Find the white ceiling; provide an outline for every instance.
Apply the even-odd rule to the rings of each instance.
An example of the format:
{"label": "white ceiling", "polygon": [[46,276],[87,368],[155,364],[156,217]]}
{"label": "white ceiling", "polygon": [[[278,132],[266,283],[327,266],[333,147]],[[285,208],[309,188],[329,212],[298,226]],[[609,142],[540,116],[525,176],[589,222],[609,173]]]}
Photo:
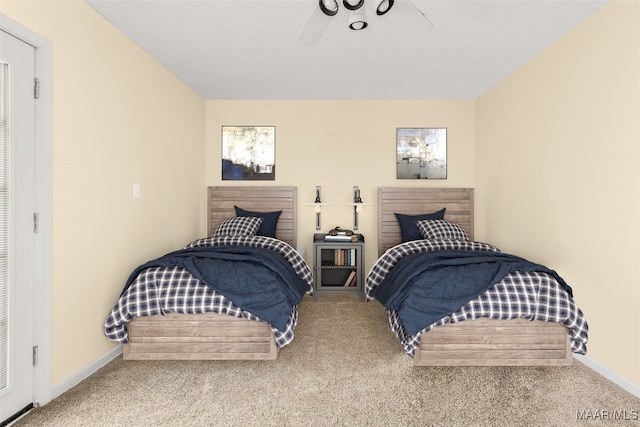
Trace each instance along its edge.
{"label": "white ceiling", "polygon": [[[380,100],[445,99],[454,100],[475,99],[606,4],[608,0],[506,0],[502,1],[420,0],[402,4],[405,9],[414,6],[433,23],[433,29],[424,37],[411,37],[411,30],[424,19],[414,9],[413,20],[399,23],[392,16],[395,7],[383,18],[368,12],[369,27],[358,32],[347,29],[348,12],[342,7],[337,15],[331,18],[321,38],[313,46],[296,43],[299,33],[318,5],[316,0],[84,0],[95,10],[203,97],[207,99],[321,99]],[[395,0],[398,5],[409,0]]]}

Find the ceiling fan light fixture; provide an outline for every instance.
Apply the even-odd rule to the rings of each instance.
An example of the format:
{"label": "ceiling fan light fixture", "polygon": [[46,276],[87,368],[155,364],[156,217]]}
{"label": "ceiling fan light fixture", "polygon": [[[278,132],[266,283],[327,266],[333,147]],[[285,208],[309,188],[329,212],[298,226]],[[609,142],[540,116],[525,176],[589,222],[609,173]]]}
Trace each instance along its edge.
{"label": "ceiling fan light fixture", "polygon": [[360,8],[364,5],[364,0],[343,0],[343,6],[349,10],[356,10]]}
{"label": "ceiling fan light fixture", "polygon": [[328,16],[333,16],[337,14],[338,10],[338,5],[337,0],[319,0],[319,7],[324,14]]}
{"label": "ceiling fan light fixture", "polygon": [[385,14],[392,8],[394,4],[394,0],[384,0],[380,1],[376,8],[376,13],[379,17]]}
{"label": "ceiling fan light fixture", "polygon": [[361,13],[357,13],[353,12],[349,19],[349,28],[356,31],[365,29],[368,25],[365,14]]}

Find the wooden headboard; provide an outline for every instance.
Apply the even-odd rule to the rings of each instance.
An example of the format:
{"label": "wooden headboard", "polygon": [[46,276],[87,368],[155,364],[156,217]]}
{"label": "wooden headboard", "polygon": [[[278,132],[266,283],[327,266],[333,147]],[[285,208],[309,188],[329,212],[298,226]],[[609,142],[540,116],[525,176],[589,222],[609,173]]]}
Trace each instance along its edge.
{"label": "wooden headboard", "polygon": [[207,235],[211,235],[218,225],[225,219],[236,216],[234,205],[246,210],[261,212],[269,212],[282,210],[276,229],[276,238],[285,241],[295,248],[297,240],[296,212],[297,200],[297,188],[292,186],[209,186],[208,191],[208,224]]}
{"label": "wooden headboard", "polygon": [[472,240],[474,223],[473,188],[418,188],[379,188],[378,195],[378,205],[379,209],[378,220],[378,256],[382,255],[387,249],[401,243],[401,236],[400,227],[394,213],[414,215],[434,212],[446,207],[445,219],[460,224]]}

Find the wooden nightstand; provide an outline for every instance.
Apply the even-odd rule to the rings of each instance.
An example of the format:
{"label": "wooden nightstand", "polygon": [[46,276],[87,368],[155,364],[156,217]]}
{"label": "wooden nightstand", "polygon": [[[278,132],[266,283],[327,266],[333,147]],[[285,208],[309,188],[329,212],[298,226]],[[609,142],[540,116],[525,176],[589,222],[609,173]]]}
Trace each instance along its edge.
{"label": "wooden nightstand", "polygon": [[314,252],[314,283],[313,298],[316,302],[320,294],[324,292],[349,292],[358,293],[360,300],[364,302],[364,273],[364,235],[356,234],[359,240],[346,242],[324,241],[325,234],[314,234],[313,248]]}

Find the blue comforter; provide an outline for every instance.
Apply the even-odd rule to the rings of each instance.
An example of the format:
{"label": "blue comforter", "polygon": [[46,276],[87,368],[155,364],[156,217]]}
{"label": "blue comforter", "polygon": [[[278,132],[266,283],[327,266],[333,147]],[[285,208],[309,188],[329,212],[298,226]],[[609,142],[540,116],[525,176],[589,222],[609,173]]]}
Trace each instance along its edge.
{"label": "blue comforter", "polygon": [[221,246],[217,247],[197,247],[178,250],[146,263],[135,269],[129,277],[122,292],[123,295],[143,270],[153,267],[162,267],[177,266],[185,269],[202,282],[230,300],[236,305],[254,314],[280,330],[284,330],[293,305],[298,304],[308,289],[308,285],[296,272],[283,256],[273,251],[262,248],[242,246]]}
{"label": "blue comforter", "polygon": [[433,252],[421,252],[405,256],[395,265],[378,287],[372,290],[371,294],[388,309],[396,311],[408,335],[414,335],[424,328],[456,310],[491,287],[510,273],[516,271],[538,271],[551,274],[571,296],[573,291],[556,272],[546,267],[509,254],[494,252],[467,250],[444,250]]}

